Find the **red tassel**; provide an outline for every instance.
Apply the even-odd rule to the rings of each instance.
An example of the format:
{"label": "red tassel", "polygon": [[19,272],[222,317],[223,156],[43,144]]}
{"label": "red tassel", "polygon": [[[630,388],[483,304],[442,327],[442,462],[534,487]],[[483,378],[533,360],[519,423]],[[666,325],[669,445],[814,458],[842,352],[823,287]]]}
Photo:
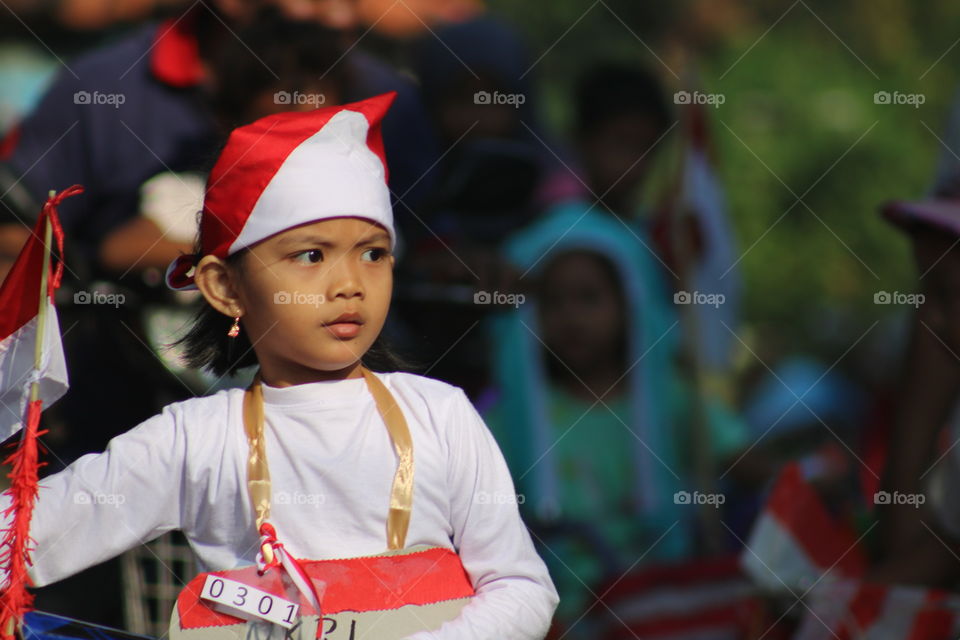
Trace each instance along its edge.
{"label": "red tassel", "polygon": [[28,585],[32,586],[27,570],[33,540],[29,536],[29,528],[35,500],[38,492],[38,448],[37,443],[39,422],[42,410],[42,400],[29,403],[24,434],[17,450],[4,460],[4,464],[12,464],[12,469],[8,475],[12,482],[7,492],[11,497],[11,504],[2,512],[5,519],[13,514],[12,526],[3,530],[3,538],[0,544],[0,566],[9,567],[9,587],[0,597],[0,637],[4,640],[14,640],[15,634],[7,632],[20,626],[24,614],[32,609],[34,595],[26,590]]}

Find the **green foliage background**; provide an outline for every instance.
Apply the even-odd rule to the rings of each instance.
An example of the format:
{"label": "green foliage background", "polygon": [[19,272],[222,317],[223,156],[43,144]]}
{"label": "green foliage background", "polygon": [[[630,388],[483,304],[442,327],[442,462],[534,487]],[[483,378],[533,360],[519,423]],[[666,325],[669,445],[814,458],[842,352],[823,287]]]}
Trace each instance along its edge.
{"label": "green foliage background", "polygon": [[[572,80],[584,66],[600,58],[630,59],[659,71],[671,92],[682,87],[673,73],[677,43],[694,58],[705,91],[723,93],[727,102],[711,111],[714,142],[741,253],[747,330],[760,338],[759,351],[775,354],[802,351],[819,353],[831,361],[875,322],[910,310],[872,303],[875,291],[916,292],[919,288],[907,239],[878,216],[878,205],[893,198],[922,198],[932,183],[948,111],[958,85],[956,69],[960,61],[960,4],[943,0],[878,0],[773,2],[713,0],[643,3],[630,0],[527,2],[492,2],[492,7],[527,33],[546,121],[563,131],[570,115],[568,95]],[[920,106],[874,104],[875,91],[923,94],[926,102]]]}

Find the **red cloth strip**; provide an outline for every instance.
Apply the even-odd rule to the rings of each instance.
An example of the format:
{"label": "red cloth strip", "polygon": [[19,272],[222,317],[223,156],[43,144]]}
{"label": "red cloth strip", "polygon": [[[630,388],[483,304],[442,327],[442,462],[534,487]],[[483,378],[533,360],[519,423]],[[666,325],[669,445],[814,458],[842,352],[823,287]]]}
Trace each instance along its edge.
{"label": "red cloth strip", "polygon": [[[314,561],[300,560],[308,576],[327,583],[321,606],[325,615],[348,611],[362,612],[395,609],[407,605],[423,605],[473,596],[474,591],[457,554],[449,549],[434,547],[409,554]],[[190,581],[178,598],[177,605],[182,629],[230,625],[242,622],[239,618],[218,612],[198,600],[207,574],[200,574]],[[211,572],[215,575],[239,581],[280,596],[294,598],[293,594],[285,593],[278,572],[269,572],[261,577],[257,575],[257,566],[250,566],[232,570]],[[304,599],[300,598],[301,615],[311,615],[316,613]]]}

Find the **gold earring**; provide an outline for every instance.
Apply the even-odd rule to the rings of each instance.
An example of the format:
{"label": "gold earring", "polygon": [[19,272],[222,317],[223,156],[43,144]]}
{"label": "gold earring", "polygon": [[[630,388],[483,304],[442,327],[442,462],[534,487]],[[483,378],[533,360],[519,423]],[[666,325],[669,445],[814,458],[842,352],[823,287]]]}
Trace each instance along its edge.
{"label": "gold earring", "polygon": [[240,316],[236,316],[232,325],[227,333],[228,337],[232,338],[236,338],[239,334],[240,330],[239,324]]}

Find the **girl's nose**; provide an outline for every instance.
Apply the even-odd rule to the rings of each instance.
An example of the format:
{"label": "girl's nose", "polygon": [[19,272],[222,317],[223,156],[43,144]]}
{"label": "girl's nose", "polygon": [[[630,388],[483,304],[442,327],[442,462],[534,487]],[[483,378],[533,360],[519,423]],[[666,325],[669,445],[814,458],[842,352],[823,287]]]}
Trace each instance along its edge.
{"label": "girl's nose", "polygon": [[330,295],[331,299],[342,298],[363,297],[363,288],[361,280],[355,269],[348,265],[341,264],[332,275],[332,281]]}

